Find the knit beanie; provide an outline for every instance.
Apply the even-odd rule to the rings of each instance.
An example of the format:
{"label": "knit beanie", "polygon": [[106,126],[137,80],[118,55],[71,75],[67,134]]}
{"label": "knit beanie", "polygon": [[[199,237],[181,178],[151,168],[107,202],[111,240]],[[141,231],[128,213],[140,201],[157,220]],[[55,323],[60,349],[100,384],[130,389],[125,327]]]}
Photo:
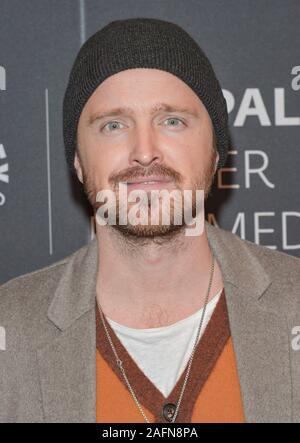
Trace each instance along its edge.
{"label": "knit beanie", "polygon": [[98,86],[108,77],[121,71],[134,68],[153,68],[166,71],[176,76],[186,83],[196,94],[201,100],[210,115],[215,132],[217,149],[219,156],[218,169],[224,166],[226,159],[229,143],[227,106],[219,83],[216,77],[210,62],[204,52],[190,35],[178,25],[170,22],[152,18],[130,18],[111,22],[90,37],[81,47],[72,67],[63,102],[63,133],[66,159],[71,171],[75,172],[73,164],[77,139],[77,127],[80,116],[86,102]]}

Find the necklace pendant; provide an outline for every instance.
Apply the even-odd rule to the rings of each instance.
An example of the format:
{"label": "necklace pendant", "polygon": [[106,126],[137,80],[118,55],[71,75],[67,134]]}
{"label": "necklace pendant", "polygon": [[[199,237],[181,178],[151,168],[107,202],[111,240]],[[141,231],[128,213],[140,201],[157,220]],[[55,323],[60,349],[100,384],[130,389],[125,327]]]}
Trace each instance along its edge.
{"label": "necklace pendant", "polygon": [[176,405],[172,403],[168,403],[164,405],[163,410],[163,417],[169,422],[171,422],[176,410]]}

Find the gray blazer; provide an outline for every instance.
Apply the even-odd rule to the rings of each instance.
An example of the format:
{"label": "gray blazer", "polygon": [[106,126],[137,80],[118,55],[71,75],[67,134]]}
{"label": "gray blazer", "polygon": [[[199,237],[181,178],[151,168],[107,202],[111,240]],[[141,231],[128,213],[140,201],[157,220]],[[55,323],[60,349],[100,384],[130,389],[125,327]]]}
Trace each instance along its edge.
{"label": "gray blazer", "polygon": [[[95,402],[95,354],[96,350],[95,327],[95,287],[98,264],[97,237],[92,241],[71,255],[49,266],[11,280],[0,287],[0,324],[2,339],[2,347],[0,351],[0,422],[96,422]],[[241,239],[232,233],[210,225],[206,222],[208,239],[222,271],[231,330],[241,388],[246,422],[300,422],[300,352],[295,345],[295,327],[300,325],[300,259]],[[2,334],[5,330],[5,351]]]}

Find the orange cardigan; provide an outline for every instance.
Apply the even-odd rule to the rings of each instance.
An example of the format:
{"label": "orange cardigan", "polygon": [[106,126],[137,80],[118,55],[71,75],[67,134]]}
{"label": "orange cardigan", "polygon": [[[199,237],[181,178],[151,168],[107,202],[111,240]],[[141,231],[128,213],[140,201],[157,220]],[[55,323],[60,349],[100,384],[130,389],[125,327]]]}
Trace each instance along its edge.
{"label": "orange cardigan", "polygon": [[[189,380],[187,384],[176,421],[180,423],[232,423],[245,422],[240,388],[232,339],[230,335],[229,323],[224,288],[221,296],[203,335],[198,343],[191,368]],[[101,423],[137,423],[145,421],[130,393],[122,374],[116,364],[115,358],[103,327],[98,309],[96,309],[97,341],[96,364],[96,422]],[[146,415],[150,422],[163,423],[170,422],[164,417],[163,408],[167,403],[176,404],[181,390],[186,371],[184,371],[168,398],[165,398],[140,369],[128,353],[107,321],[105,321],[118,354],[123,363],[127,376],[136,395]]]}

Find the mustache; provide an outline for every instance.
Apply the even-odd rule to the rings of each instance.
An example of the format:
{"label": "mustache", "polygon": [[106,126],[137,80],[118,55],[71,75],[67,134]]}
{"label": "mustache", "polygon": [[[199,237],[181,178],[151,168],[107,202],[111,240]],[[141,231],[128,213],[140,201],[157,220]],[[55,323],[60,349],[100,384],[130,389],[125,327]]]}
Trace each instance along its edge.
{"label": "mustache", "polygon": [[110,185],[115,186],[120,182],[128,181],[133,179],[142,177],[145,178],[154,175],[162,176],[168,179],[171,179],[177,183],[181,182],[182,178],[181,174],[169,167],[162,165],[153,165],[148,168],[142,168],[139,166],[128,168],[124,170],[110,176],[109,181]]}

